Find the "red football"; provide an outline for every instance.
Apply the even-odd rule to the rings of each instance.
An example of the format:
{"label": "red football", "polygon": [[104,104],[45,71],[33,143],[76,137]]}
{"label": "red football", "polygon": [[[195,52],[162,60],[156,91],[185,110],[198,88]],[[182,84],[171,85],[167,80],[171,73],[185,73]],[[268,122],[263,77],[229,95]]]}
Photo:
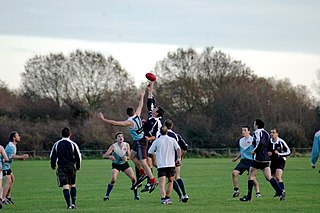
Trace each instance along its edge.
{"label": "red football", "polygon": [[152,81],[156,81],[156,76],[152,73],[146,73],[146,75],[145,75],[148,80],[154,82]]}

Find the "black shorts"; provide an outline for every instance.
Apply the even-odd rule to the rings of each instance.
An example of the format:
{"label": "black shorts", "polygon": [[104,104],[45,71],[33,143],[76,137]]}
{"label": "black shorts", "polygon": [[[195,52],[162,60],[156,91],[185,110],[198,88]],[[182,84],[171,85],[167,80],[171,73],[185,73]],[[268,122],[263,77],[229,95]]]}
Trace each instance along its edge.
{"label": "black shorts", "polygon": [[148,142],[144,136],[143,138],[138,141],[134,141],[132,144],[132,150],[136,152],[137,152],[138,159],[141,160],[146,159],[148,155],[147,154]]}
{"label": "black shorts", "polygon": [[162,168],[158,168],[158,178],[165,176],[168,178],[174,177],[175,173],[175,167],[166,167]]}
{"label": "black shorts", "polygon": [[76,180],[76,170],[74,166],[75,165],[67,165],[63,166],[59,166],[56,173],[57,175],[57,182],[59,187],[63,187],[61,186],[66,185],[68,184],[71,185],[75,184]]}
{"label": "black shorts", "polygon": [[247,159],[241,159],[239,163],[238,163],[234,169],[235,170],[239,171],[240,173],[238,174],[242,175],[245,171],[248,171],[248,173],[253,160]]}
{"label": "black shorts", "polygon": [[262,170],[267,167],[269,167],[269,162],[258,162],[254,160],[253,159],[251,166],[251,167]]}
{"label": "black shorts", "polygon": [[277,169],[281,169],[283,171],[285,167],[285,162],[286,164],[285,160],[281,161],[271,161],[271,167],[270,165],[271,170],[271,174],[275,174]]}
{"label": "black shorts", "polygon": [[9,170],[4,170],[2,171],[3,177],[7,175],[11,175],[12,172],[11,169],[7,169]]}
{"label": "black shorts", "polygon": [[129,163],[127,162],[126,162],[122,164],[118,164],[112,163],[112,169],[117,169],[119,171],[123,172],[130,167]]}

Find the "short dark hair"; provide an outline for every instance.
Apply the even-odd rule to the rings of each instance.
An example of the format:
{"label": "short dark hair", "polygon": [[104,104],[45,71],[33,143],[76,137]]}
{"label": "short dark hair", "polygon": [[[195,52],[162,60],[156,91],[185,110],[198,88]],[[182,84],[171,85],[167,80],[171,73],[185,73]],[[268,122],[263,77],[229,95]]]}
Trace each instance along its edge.
{"label": "short dark hair", "polygon": [[158,113],[158,117],[163,117],[164,113],[164,109],[160,107],[156,107],[159,109],[156,111]]}
{"label": "short dark hair", "polygon": [[247,125],[243,125],[242,128],[247,128],[248,130],[249,131],[250,131],[250,127]]}
{"label": "short dark hair", "polygon": [[264,124],[265,125],[263,121],[260,119],[256,119],[255,122],[259,129],[264,128]]}
{"label": "short dark hair", "polygon": [[172,120],[168,119],[166,119],[164,123],[165,125],[168,129],[172,129],[173,125],[173,124]]}
{"label": "short dark hair", "polygon": [[70,128],[66,127],[65,127],[61,130],[62,134],[62,138],[63,137],[67,138],[71,136],[71,132]]}
{"label": "short dark hair", "polygon": [[275,130],[276,133],[280,133],[279,132],[277,128],[273,128],[270,130]]}
{"label": "short dark hair", "polygon": [[118,132],[116,132],[115,135],[115,139],[117,139],[117,136],[120,134],[124,134],[120,131]]}
{"label": "short dark hair", "polygon": [[132,107],[128,107],[127,110],[127,115],[129,116],[133,116],[134,114],[134,108]]}
{"label": "short dark hair", "polygon": [[14,136],[15,138],[16,133],[17,134],[19,133],[16,131],[12,131],[9,135],[9,139],[12,143]]}
{"label": "short dark hair", "polygon": [[160,128],[160,134],[162,135],[166,135],[168,131],[168,128],[164,126]]}

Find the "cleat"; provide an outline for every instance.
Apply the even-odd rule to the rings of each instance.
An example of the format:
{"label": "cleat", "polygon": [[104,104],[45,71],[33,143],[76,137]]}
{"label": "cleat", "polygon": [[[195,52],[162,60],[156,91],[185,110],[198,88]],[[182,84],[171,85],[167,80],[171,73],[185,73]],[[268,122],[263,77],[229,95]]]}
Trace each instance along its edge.
{"label": "cleat", "polygon": [[72,204],[71,207],[71,209],[77,209],[76,205],[74,204]]}
{"label": "cleat", "polygon": [[280,196],[280,201],[284,201],[286,196],[285,190],[283,190],[281,195]]}
{"label": "cleat", "polygon": [[105,196],[103,199],[103,201],[105,201],[109,200],[109,196]]}
{"label": "cleat", "polygon": [[166,200],[161,200],[161,205],[166,205],[167,204]]}
{"label": "cleat", "polygon": [[256,198],[261,198],[262,197],[261,193],[256,193]]}
{"label": "cleat", "polygon": [[169,199],[165,199],[161,200],[161,204],[164,205],[172,204],[172,202],[170,198]]}
{"label": "cleat", "polygon": [[142,193],[149,191],[151,187],[151,184],[149,183],[147,183],[144,188],[144,189],[141,190],[141,194]]}
{"label": "cleat", "polygon": [[167,204],[172,204],[172,202],[171,198],[168,198],[167,200]]}
{"label": "cleat", "polygon": [[137,181],[137,184],[142,183],[147,177],[148,176],[144,174],[142,175],[141,175]]}
{"label": "cleat", "polygon": [[129,189],[132,190],[136,190],[138,188],[136,184],[133,184],[131,188]]}
{"label": "cleat", "polygon": [[135,196],[134,199],[135,200],[140,200],[140,197],[139,196]]}
{"label": "cleat", "polygon": [[240,201],[245,202],[251,202],[252,201],[250,197],[250,199],[246,196],[242,197],[244,198],[240,198]]}
{"label": "cleat", "polygon": [[240,195],[240,191],[239,190],[235,190],[237,191],[234,191],[232,197],[234,198],[239,196]]}
{"label": "cleat", "polygon": [[130,189],[132,190],[135,190],[136,189],[142,185],[141,183],[147,178],[147,175],[141,175],[140,177],[135,184],[134,183]]}
{"label": "cleat", "polygon": [[6,199],[9,205],[10,204],[14,204],[14,203],[11,196],[7,196]]}
{"label": "cleat", "polygon": [[149,193],[150,193],[157,187],[158,183],[155,183],[150,185]]}
{"label": "cleat", "polygon": [[182,201],[180,202],[187,203],[188,199],[189,199],[188,196],[189,195],[182,195],[181,200]]}
{"label": "cleat", "polygon": [[139,183],[137,186],[137,188],[140,188],[142,185],[142,183]]}
{"label": "cleat", "polygon": [[184,196],[182,194],[180,198],[179,197],[179,202],[182,203],[182,200]]}

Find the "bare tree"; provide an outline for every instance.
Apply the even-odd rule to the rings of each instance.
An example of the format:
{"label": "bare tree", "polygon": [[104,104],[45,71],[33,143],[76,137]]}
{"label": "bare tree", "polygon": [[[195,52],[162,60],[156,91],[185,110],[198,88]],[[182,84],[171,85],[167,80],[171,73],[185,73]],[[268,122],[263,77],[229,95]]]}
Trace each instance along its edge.
{"label": "bare tree", "polygon": [[22,75],[22,89],[26,92],[34,96],[51,98],[60,105],[63,103],[79,102],[87,105],[91,108],[96,108],[100,106],[106,92],[118,91],[128,87],[133,87],[134,82],[126,71],[121,67],[120,63],[111,56],[110,55],[107,59],[100,53],[76,50],[68,56],[64,56],[62,53],[58,54],[50,54],[46,56],[42,56],[38,55],[28,60],[25,66],[25,71]]}

